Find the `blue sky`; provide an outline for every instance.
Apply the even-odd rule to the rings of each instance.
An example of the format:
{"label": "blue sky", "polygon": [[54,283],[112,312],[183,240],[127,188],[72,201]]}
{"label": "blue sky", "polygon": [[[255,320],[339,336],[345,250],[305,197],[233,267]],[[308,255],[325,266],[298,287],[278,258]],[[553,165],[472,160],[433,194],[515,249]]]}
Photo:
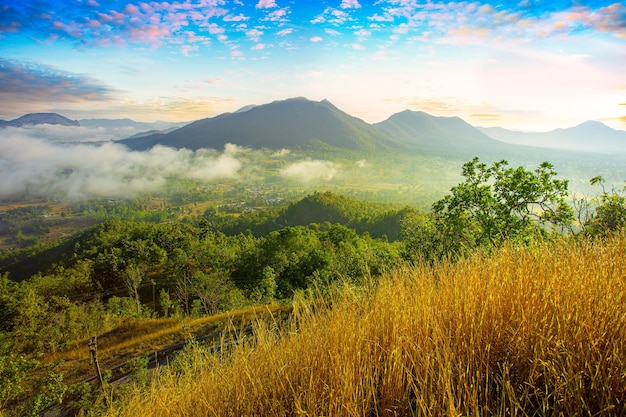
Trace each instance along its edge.
{"label": "blue sky", "polygon": [[599,120],[615,128],[626,128],[626,4],[612,1],[541,1],[537,0],[456,2],[408,0],[336,0],[318,1],[256,0],[252,2],[221,0],[137,1],[121,0],[0,0],[0,118],[10,119],[28,112],[55,111],[72,118],[128,117],[141,121],[191,121],[248,106],[301,95],[314,100],[328,99],[343,110],[369,122],[378,122],[403,109],[420,110],[439,116],[459,116],[476,125],[541,130],[572,126],[590,119]]}

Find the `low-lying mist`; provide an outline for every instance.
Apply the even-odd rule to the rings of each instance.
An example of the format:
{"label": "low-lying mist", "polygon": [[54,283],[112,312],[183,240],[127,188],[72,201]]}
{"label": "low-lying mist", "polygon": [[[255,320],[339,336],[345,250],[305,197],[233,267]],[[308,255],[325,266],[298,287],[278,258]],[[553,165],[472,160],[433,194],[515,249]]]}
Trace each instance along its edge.
{"label": "low-lying mist", "polygon": [[[163,188],[169,179],[185,179],[207,184],[227,180],[245,180],[246,173],[255,171],[258,179],[263,181],[264,169],[259,166],[263,158],[262,151],[246,149],[228,144],[223,151],[204,149],[195,151],[158,146],[146,152],[134,152],[115,142],[108,141],[97,144],[88,144],[75,140],[62,140],[59,134],[67,129],[52,126],[49,130],[13,128],[0,130],[0,198],[56,197],[61,199],[74,200],[96,197],[131,197],[138,194],[157,192]],[[305,184],[318,180],[329,180],[339,171],[338,165],[328,161],[300,159],[288,152],[272,155],[281,161],[280,177]]]}

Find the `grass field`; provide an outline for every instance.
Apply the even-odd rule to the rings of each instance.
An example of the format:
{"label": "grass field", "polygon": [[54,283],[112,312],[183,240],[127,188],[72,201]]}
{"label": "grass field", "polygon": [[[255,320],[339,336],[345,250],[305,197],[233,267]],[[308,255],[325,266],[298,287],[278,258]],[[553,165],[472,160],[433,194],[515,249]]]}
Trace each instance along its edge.
{"label": "grass field", "polygon": [[186,366],[160,370],[147,388],[138,388],[121,407],[109,410],[112,416],[428,416],[533,416],[624,415],[626,408],[626,233],[603,241],[560,241],[527,248],[505,247],[493,255],[475,255],[471,259],[434,265],[420,265],[398,270],[366,289],[344,288],[331,297],[295,300],[293,326],[278,333],[269,325],[258,325],[255,342],[239,347],[229,355],[215,356],[198,347]]}
{"label": "grass field", "polygon": [[[277,305],[270,305],[243,309],[206,317],[192,318],[185,318],[128,320],[122,323],[98,337],[98,356],[102,369],[109,369],[124,363],[130,360],[190,339],[195,336],[199,336],[231,329],[237,330],[257,321],[266,319],[275,320],[279,316],[288,314],[289,308]],[[89,339],[74,342],[67,350],[47,355],[44,359],[44,363],[58,363],[56,370],[64,373],[66,382],[75,383],[90,378],[94,373],[88,346]]]}

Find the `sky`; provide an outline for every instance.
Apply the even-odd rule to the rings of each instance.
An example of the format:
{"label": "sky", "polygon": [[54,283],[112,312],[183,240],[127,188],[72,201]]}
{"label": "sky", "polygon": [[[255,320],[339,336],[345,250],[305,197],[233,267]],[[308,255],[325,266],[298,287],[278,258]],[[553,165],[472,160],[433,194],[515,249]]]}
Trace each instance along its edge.
{"label": "sky", "polygon": [[372,124],[406,109],[423,111],[438,116],[458,116],[476,126],[502,126],[510,129],[544,131],[597,119],[616,129],[626,129],[626,3],[613,1],[515,0],[448,2],[429,0],[328,0],[324,1],[278,0],[190,0],[166,1],[101,0],[0,0],[0,119],[9,120],[30,112],[56,112],[71,118],[131,118],[138,121],[191,121],[233,111],[250,104],[261,104],[293,97],[330,101],[339,108]]}

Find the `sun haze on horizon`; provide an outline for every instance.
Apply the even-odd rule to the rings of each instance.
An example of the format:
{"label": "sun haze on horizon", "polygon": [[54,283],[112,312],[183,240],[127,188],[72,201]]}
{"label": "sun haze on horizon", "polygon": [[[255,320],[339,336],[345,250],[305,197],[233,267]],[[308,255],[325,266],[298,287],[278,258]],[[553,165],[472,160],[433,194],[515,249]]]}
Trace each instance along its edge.
{"label": "sun haze on horizon", "polygon": [[455,2],[408,0],[338,0],[301,3],[283,0],[180,0],[176,1],[90,0],[65,1],[3,0],[0,5],[0,118],[9,119],[31,112],[57,112],[72,118],[130,118],[140,121],[191,121],[244,107],[302,95],[313,100],[327,99],[343,110],[373,124],[405,109],[424,111],[439,116],[458,116],[475,125],[530,130],[545,130],[576,125],[587,120],[599,120],[614,128],[626,130],[626,5],[616,1],[542,2],[536,0]]}

